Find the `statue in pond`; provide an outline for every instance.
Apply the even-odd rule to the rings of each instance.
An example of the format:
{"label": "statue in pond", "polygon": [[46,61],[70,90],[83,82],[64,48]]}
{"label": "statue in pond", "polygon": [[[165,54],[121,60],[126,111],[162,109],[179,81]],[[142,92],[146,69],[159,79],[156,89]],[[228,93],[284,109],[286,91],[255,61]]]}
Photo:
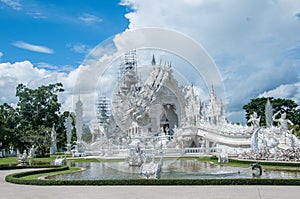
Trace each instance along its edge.
{"label": "statue in pond", "polygon": [[56,159],[54,161],[54,165],[63,165],[64,164],[66,160],[66,156],[56,156]]}
{"label": "statue in pond", "polygon": [[223,163],[228,162],[228,153],[227,153],[223,150],[221,150],[220,154],[219,152],[217,156],[218,158],[218,163]]}
{"label": "statue in pond", "polygon": [[143,163],[145,159],[144,155],[146,154],[143,154],[139,145],[139,142],[135,148],[130,148],[129,150],[129,154],[127,158],[126,159],[130,167],[131,166],[141,166]]}
{"label": "statue in pond", "polygon": [[259,163],[255,163],[251,165],[251,168],[253,172],[252,175],[254,177],[260,177],[262,174],[262,170],[263,172],[262,167]]}

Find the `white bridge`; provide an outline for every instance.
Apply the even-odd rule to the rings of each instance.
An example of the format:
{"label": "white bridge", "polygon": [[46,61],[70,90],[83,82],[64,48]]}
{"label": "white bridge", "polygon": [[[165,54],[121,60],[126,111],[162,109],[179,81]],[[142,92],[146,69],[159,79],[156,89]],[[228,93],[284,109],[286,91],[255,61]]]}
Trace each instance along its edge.
{"label": "white bridge", "polygon": [[220,131],[215,131],[218,129],[212,129],[210,130],[206,128],[199,128],[197,134],[197,136],[199,136],[206,140],[223,145],[233,146],[238,147],[251,147],[251,134],[249,133],[243,133],[243,134],[239,132],[235,133]]}
{"label": "white bridge", "polygon": [[[213,147],[214,148],[203,148],[198,147],[194,148],[186,148],[180,149],[175,148],[155,149],[141,149],[141,152],[147,156],[164,157],[198,157],[208,155],[217,155],[217,148]],[[105,159],[115,158],[119,158],[122,159],[128,157],[129,151],[128,149],[102,149],[104,150],[96,151],[86,151],[86,155],[89,155],[98,156]]]}

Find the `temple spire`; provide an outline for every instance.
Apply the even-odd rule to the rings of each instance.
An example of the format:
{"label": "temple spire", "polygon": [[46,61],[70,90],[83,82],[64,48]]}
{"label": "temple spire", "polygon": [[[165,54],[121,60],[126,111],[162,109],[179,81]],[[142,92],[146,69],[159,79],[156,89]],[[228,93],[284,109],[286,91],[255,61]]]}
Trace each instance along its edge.
{"label": "temple spire", "polygon": [[151,64],[152,62],[152,66],[155,66],[156,64],[155,56],[153,54],[152,60]]}

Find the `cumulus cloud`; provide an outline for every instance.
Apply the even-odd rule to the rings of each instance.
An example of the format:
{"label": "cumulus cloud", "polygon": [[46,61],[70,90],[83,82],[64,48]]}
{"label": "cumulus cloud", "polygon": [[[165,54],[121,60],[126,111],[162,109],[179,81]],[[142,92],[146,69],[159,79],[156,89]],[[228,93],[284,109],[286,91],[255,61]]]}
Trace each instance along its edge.
{"label": "cumulus cloud", "polygon": [[78,71],[77,69],[72,71],[69,73],[59,72],[51,70],[38,68],[29,61],[21,61],[23,62],[7,63],[0,63],[0,104],[4,103],[8,103],[14,106],[17,102],[17,98],[15,97],[16,87],[18,84],[22,83],[26,85],[31,88],[36,88],[42,85],[47,85],[53,83],[61,82],[64,86],[65,91],[59,95],[59,100],[62,104],[62,111],[67,110],[74,111],[73,102],[73,90],[74,82],[76,82]]}
{"label": "cumulus cloud", "polygon": [[82,14],[79,18],[79,20],[83,21],[84,23],[88,24],[88,25],[97,23],[102,22],[102,19],[94,15],[86,13]]}
{"label": "cumulus cloud", "polygon": [[8,6],[15,10],[21,10],[22,8],[22,6],[19,0],[0,0],[2,2]]}
{"label": "cumulus cloud", "polygon": [[58,66],[49,64],[50,63],[40,62],[38,63],[36,63],[36,67],[40,69],[43,69],[51,71],[63,72],[67,72],[67,73],[74,70],[75,69],[71,66],[67,65]]}
{"label": "cumulus cloud", "polygon": [[17,85],[17,84],[21,83],[34,85],[34,81],[41,81],[46,76],[45,71],[46,70],[39,70],[36,68],[34,68],[32,64],[28,61],[24,61],[22,62],[17,62],[12,64],[10,63],[1,63],[0,66],[0,75],[1,79],[0,88],[1,93],[5,94],[6,95],[1,95],[1,103],[7,102],[14,103],[16,102],[15,93],[15,89]]}
{"label": "cumulus cloud", "polygon": [[281,98],[285,98],[294,100],[295,102],[299,104],[300,102],[300,82],[293,84],[289,84],[281,85],[276,88],[272,90],[266,91],[259,95],[259,97],[268,97]]}
{"label": "cumulus cloud", "polygon": [[32,51],[37,52],[49,54],[53,54],[54,52],[53,50],[47,47],[43,46],[35,45],[31,44],[21,41],[15,41],[17,42],[13,42],[12,45],[16,46],[16,47]]}

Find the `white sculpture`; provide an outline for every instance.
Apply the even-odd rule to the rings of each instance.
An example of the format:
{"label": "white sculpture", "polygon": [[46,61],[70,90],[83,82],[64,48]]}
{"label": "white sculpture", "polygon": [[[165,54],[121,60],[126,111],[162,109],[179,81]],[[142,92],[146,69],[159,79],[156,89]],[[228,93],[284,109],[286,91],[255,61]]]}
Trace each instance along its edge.
{"label": "white sculpture", "polygon": [[218,156],[218,163],[223,163],[228,162],[228,153],[227,153],[223,150],[218,154],[217,158]]}
{"label": "white sculpture", "polygon": [[64,164],[66,160],[66,156],[56,156],[56,159],[54,161],[54,165],[63,165]]}
{"label": "white sculpture", "polygon": [[[280,114],[280,111],[273,115],[271,119],[272,121],[271,123],[275,122],[279,122],[281,126],[277,127],[269,124],[270,125],[265,128],[260,127],[256,128],[251,138],[252,142],[252,148],[255,154],[253,154],[253,158],[260,159],[284,160],[288,160],[292,159],[296,157],[297,149],[300,149],[300,143],[297,137],[291,133],[293,131],[288,129],[288,124],[293,125],[293,124],[290,120],[286,118],[286,112],[281,113],[281,117],[278,119],[275,117]],[[272,111],[271,109],[266,112],[266,118]],[[268,101],[266,106],[272,107],[270,102]],[[251,119],[255,121],[257,119]]]}
{"label": "white sculpture", "polygon": [[56,133],[55,129],[55,125],[53,125],[51,132],[51,143],[50,150],[50,154],[56,154],[57,152]]}
{"label": "white sculpture", "polygon": [[288,119],[286,119],[286,112],[281,113],[281,115],[280,119],[276,119],[276,116],[281,112],[279,111],[273,115],[273,121],[276,122],[280,122],[280,127],[282,131],[287,131],[288,129],[288,123],[292,125],[294,124]]}
{"label": "white sculpture", "polygon": [[138,143],[136,147],[132,148],[129,149],[129,156],[127,157],[127,161],[130,166],[141,166],[142,164],[145,160],[144,154],[142,154],[142,152],[140,148],[139,143]]}
{"label": "white sculpture", "polygon": [[31,148],[30,148],[28,157],[31,158],[35,158],[35,150],[36,150],[33,144]]}
{"label": "white sculpture", "polygon": [[267,128],[270,128],[273,124],[273,118],[272,120],[273,113],[273,109],[269,99],[268,99],[266,104],[265,107],[265,114],[266,124]]}
{"label": "white sculpture", "polygon": [[27,152],[28,151],[24,150],[22,155],[19,155],[18,160],[18,162],[25,163],[27,160],[28,154],[27,156]]}
{"label": "white sculpture", "polygon": [[252,112],[254,113],[251,115],[250,114],[250,119],[246,122],[248,123],[252,122],[251,123],[254,129],[257,129],[259,127],[260,117],[259,118],[256,112]]}
{"label": "white sculpture", "polygon": [[149,179],[154,178],[154,179],[159,178],[160,178],[162,166],[162,158],[160,158],[160,160],[157,164],[155,161],[154,157],[153,157],[151,162],[147,163],[146,161],[141,165],[140,170],[140,175],[145,178]]}

